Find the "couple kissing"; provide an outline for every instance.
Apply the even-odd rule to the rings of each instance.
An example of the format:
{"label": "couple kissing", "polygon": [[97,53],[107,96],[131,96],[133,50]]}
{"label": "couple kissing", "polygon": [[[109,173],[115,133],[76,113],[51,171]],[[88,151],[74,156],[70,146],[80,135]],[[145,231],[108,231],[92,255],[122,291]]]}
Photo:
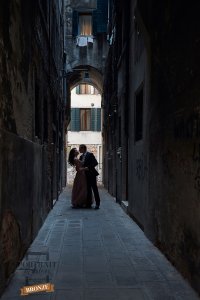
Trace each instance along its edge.
{"label": "couple kissing", "polygon": [[[98,163],[93,153],[87,151],[87,146],[83,144],[79,146],[79,151],[75,148],[71,149],[69,154],[68,161],[71,166],[75,167],[76,173],[74,180],[72,191],[72,197],[71,202],[73,208],[91,208],[93,201],[93,195],[94,195],[96,206],[95,204],[95,209],[99,209],[100,205],[100,199],[97,184],[96,178],[99,174],[95,168],[98,164]],[[81,155],[79,159],[78,156],[80,151]]]}

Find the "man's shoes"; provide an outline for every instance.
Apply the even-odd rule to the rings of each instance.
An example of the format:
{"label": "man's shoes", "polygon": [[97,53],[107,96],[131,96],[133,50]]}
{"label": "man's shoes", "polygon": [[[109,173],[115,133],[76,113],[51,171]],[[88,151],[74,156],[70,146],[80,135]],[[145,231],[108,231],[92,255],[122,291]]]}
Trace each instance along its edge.
{"label": "man's shoes", "polygon": [[99,205],[97,205],[96,204],[95,209],[99,209]]}

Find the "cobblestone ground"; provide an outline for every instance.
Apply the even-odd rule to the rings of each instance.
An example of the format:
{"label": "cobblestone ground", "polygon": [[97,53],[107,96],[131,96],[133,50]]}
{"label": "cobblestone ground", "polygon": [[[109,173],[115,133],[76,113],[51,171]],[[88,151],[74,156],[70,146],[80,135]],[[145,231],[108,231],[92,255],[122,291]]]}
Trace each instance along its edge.
{"label": "cobblestone ground", "polygon": [[46,300],[147,300],[155,299],[160,300],[195,300],[200,299],[188,284],[160,252],[144,235],[138,226],[128,216],[109,194],[104,189],[100,187],[101,205],[100,210],[88,209],[72,209],[70,203],[71,189],[67,188],[61,195],[59,200],[54,207],[20,265],[14,274],[1,300],[11,299],[16,300],[21,299],[20,290],[23,286],[28,285],[49,282],[54,285],[54,292],[49,293],[43,292],[36,294],[29,295],[27,299]]}

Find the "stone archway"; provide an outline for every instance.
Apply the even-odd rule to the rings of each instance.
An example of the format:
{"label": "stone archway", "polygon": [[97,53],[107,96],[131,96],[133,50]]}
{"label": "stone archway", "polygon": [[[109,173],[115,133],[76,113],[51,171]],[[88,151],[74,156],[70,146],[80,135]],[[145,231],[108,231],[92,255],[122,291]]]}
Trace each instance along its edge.
{"label": "stone archway", "polygon": [[99,70],[92,66],[88,65],[77,65],[68,72],[68,87],[70,90],[79,84],[86,83],[92,85],[98,89],[101,94],[102,94],[103,88],[103,74]]}
{"label": "stone archway", "polygon": [[[68,87],[70,91],[70,108],[71,112],[70,123],[68,127],[67,135],[66,140],[67,150],[68,154],[71,148],[78,148],[80,144],[86,144],[88,151],[93,153],[96,158],[98,162],[97,170],[99,174],[97,179],[99,183],[102,183],[102,110],[101,106],[102,98],[102,87],[103,83],[102,74],[98,70],[93,67],[89,66],[76,66],[69,75],[69,80]],[[74,179],[75,173],[74,169],[69,165],[67,165],[67,183],[71,185]]]}

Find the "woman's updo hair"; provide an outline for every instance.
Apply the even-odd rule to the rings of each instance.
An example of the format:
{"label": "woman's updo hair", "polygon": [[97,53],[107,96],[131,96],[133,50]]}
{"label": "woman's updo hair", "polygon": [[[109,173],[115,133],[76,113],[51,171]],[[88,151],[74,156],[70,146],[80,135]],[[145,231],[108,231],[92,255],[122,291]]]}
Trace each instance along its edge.
{"label": "woman's updo hair", "polygon": [[72,148],[69,153],[68,161],[71,166],[75,166],[74,165],[75,152],[78,150],[76,148]]}

